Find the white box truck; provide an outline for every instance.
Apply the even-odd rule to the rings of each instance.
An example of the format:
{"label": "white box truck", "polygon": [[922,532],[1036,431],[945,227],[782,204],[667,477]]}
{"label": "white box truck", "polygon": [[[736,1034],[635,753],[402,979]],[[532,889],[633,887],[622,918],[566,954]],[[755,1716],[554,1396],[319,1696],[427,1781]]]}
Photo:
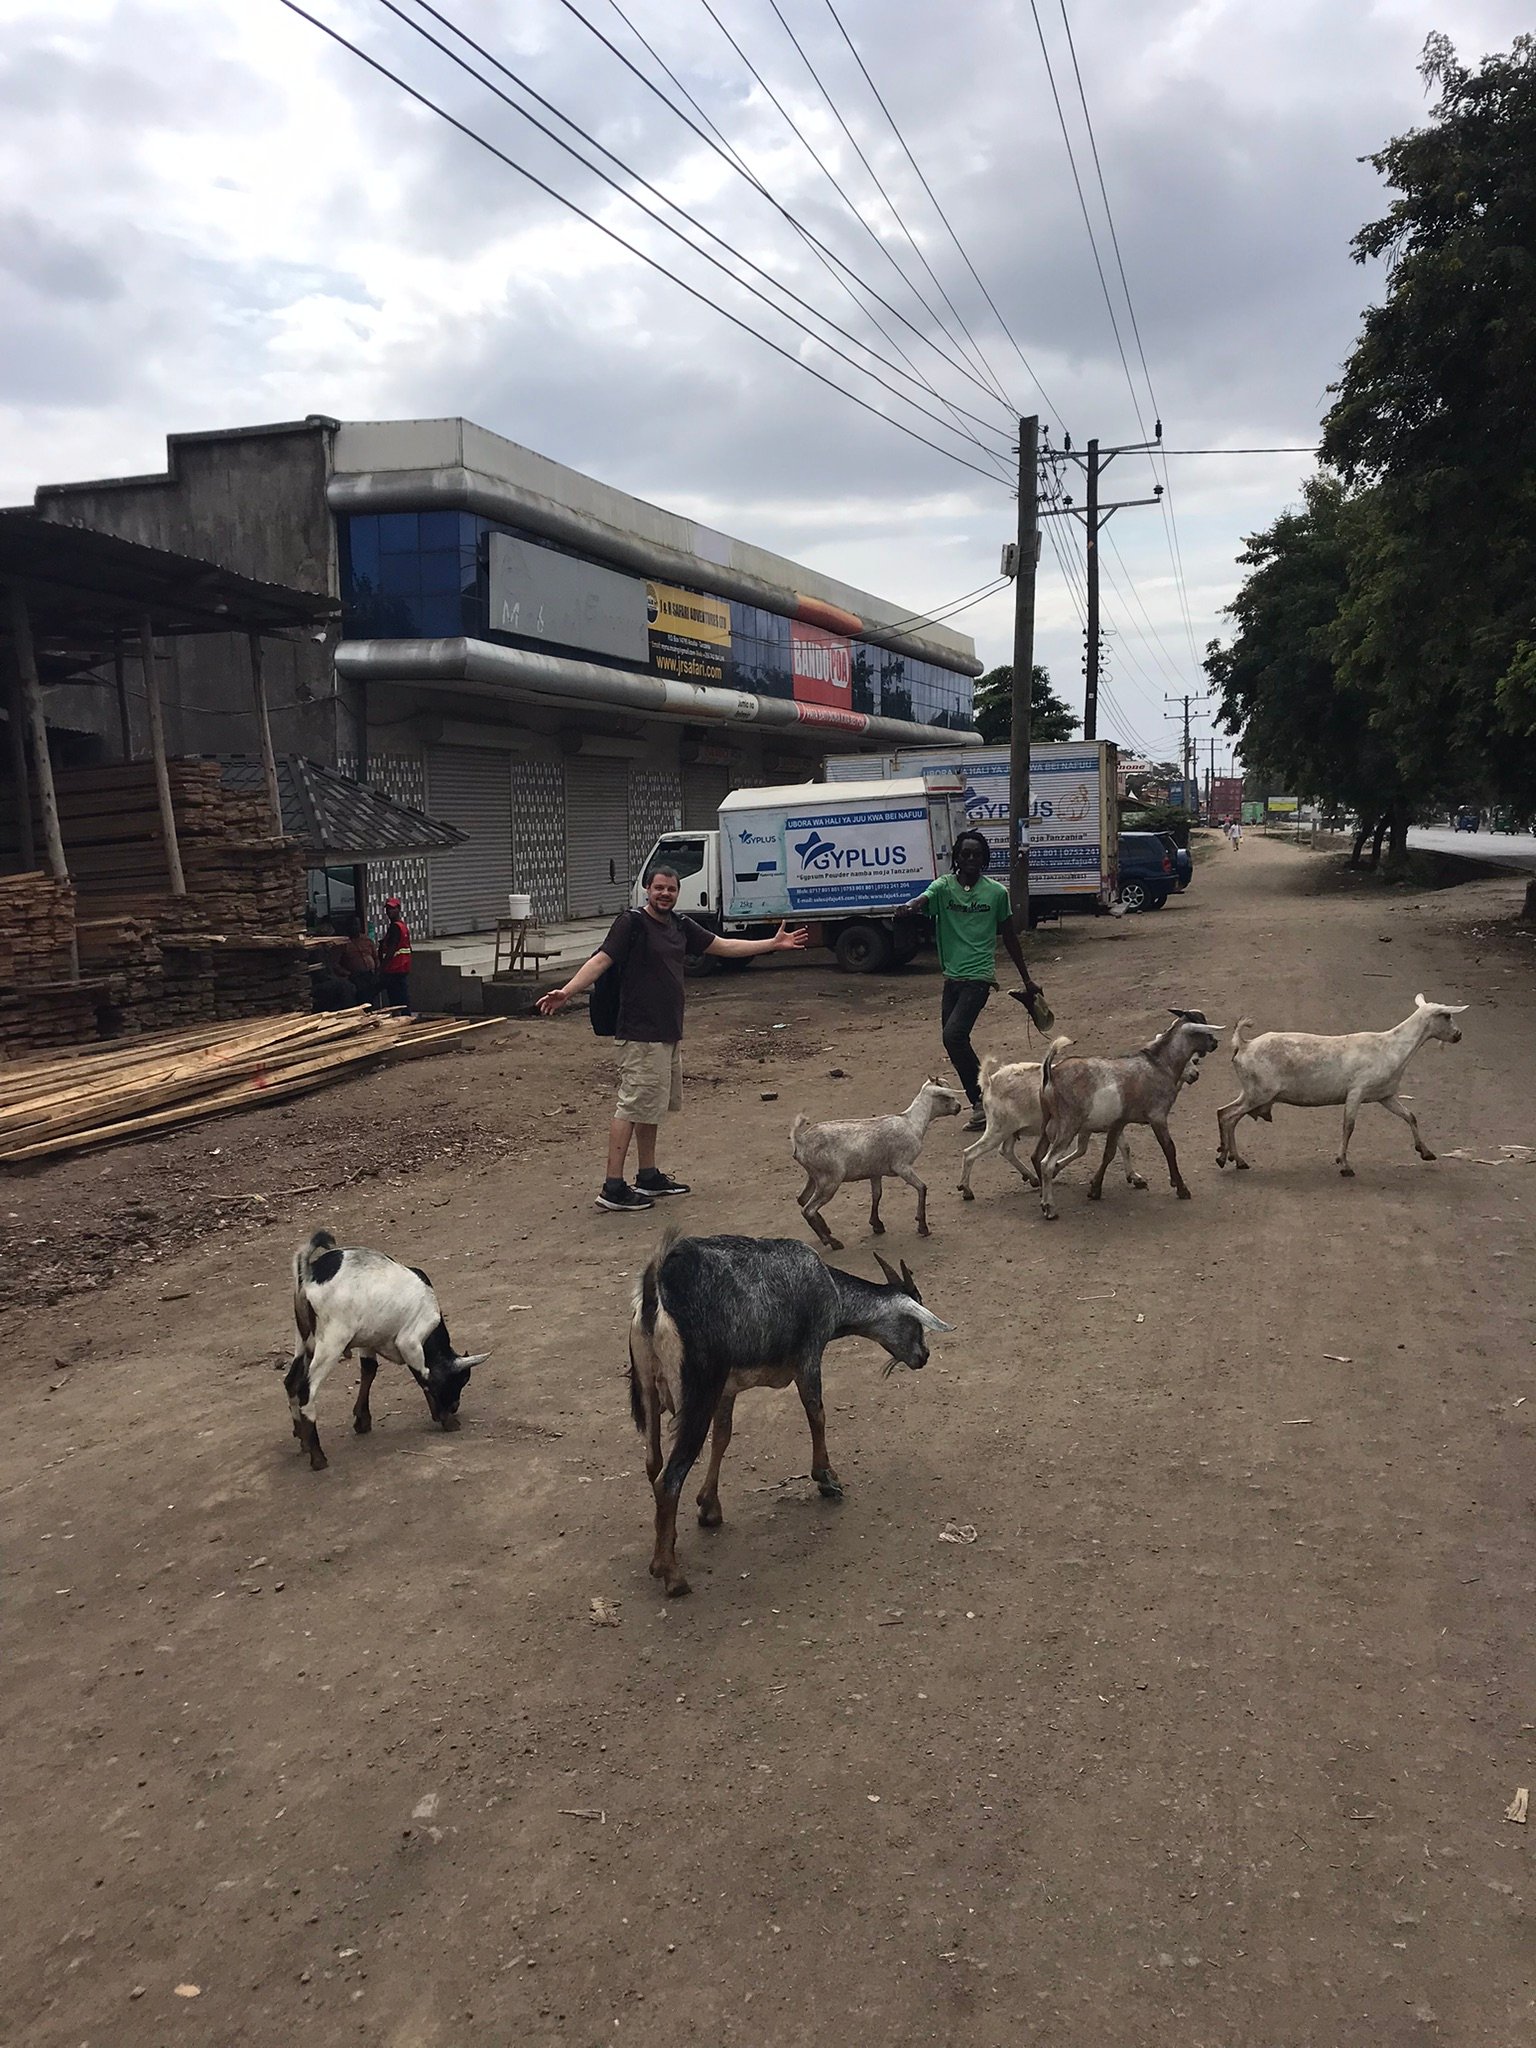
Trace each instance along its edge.
{"label": "white box truck", "polygon": [[948,762],[933,776],[739,789],[720,805],[718,830],[669,831],[658,838],[636,879],[631,902],[639,908],[651,873],[663,862],[680,873],[678,911],[729,935],[762,936],[782,919],[811,925],[813,942],[826,944],[846,971],[869,972],[911,960],[922,938],[918,920],[896,920],[895,909],[920,894],[937,875],[947,872],[964,793]]}
{"label": "white box truck", "polygon": [[[1031,917],[1066,912],[1097,912],[1110,906],[1118,891],[1118,843],[1117,750],[1112,742],[1040,742],[1031,746],[1029,847]],[[832,785],[856,772],[862,779],[885,774],[903,779],[941,772],[961,778],[964,824],[983,830],[992,849],[991,874],[1006,882],[1009,865],[1010,754],[1006,745],[973,749],[903,750],[888,756],[851,756],[828,759],[825,770]]]}

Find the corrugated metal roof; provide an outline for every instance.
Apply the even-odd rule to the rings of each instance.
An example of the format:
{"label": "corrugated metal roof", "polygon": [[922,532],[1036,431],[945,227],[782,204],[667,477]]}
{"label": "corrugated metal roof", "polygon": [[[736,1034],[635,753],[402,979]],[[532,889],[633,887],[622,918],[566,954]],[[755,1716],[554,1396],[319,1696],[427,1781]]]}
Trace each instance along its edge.
{"label": "corrugated metal roof", "polygon": [[[430,817],[365,784],[358,783],[301,756],[279,756],[276,765],[285,834],[297,841],[315,865],[339,865],[376,859],[431,855],[462,843],[465,835],[453,826]],[[223,781],[230,789],[261,794],[266,788],[263,764],[257,756],[218,756]]]}

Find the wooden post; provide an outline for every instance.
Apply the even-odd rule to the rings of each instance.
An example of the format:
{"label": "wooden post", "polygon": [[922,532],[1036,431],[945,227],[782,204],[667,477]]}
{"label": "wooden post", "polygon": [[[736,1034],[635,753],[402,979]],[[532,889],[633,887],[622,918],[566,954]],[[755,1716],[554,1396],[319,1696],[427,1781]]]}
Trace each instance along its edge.
{"label": "wooden post", "polygon": [[57,881],[68,883],[69,875],[64,851],[29,615],[22,586],[12,583],[10,590],[10,610],[15,657],[32,755],[32,761],[51,873]]}
{"label": "wooden post", "polygon": [[279,838],[285,834],[278,777],[272,741],[263,667],[263,653],[260,634],[252,632],[248,636],[252,682],[259,739],[269,803],[273,818],[273,830]]}
{"label": "wooden post", "polygon": [[140,626],[140,653],[149,717],[149,734],[160,814],[172,895],[180,897],[187,894],[180,854],[165,745],[161,700],[155,662],[152,619],[145,613]]}
{"label": "wooden post", "polygon": [[121,755],[125,763],[133,761],[131,719],[126,680],[126,667],[121,630],[114,632],[114,677],[120,732]]}
{"label": "wooden post", "polygon": [[10,772],[16,810],[18,847],[22,872],[32,871],[36,862],[25,729],[25,715],[19,657],[13,654],[9,670],[7,699]]}

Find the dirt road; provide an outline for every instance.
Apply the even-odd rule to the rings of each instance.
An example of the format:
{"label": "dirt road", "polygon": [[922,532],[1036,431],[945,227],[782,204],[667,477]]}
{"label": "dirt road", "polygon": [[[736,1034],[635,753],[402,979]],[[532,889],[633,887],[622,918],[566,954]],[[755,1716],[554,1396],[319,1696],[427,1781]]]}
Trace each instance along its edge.
{"label": "dirt road", "polygon": [[[646,1574],[649,1499],[620,1377],[627,1290],[656,1229],[592,1209],[607,1109],[604,1049],[568,1018],[302,1104],[69,1166],[0,1189],[26,1309],[6,1319],[3,2035],[30,2048],[267,2044],[821,2043],[848,2033],[889,2044],[1498,2044],[1536,2035],[1532,1836],[1502,1817],[1519,1784],[1536,1786],[1536,1391],[1531,1168],[1415,1159],[1401,1125],[1367,1111],[1343,1182],[1331,1111],[1245,1127],[1256,1171],[1220,1178],[1212,1154],[1228,1070],[1218,1055],[1174,1123],[1194,1202],[1175,1203],[1141,1134],[1151,1191],[1085,1204],[1077,1168],[1054,1227],[997,1161],[961,1206],[956,1126],[937,1127],[924,1161],[935,1235],[916,1241],[907,1191],[887,1189],[887,1253],[910,1257],[931,1304],[959,1325],[923,1374],[883,1377],[869,1345],[828,1356],[828,1434],[847,1500],[819,1501],[793,1396],[744,1399],[723,1481],[724,1531],[683,1536],[693,1598],[667,1606]],[[1501,932],[1518,880],[1409,900],[1323,889],[1324,865],[1251,836],[1162,914],[1038,935],[1035,956],[1065,1031],[1099,1049],[1138,1044],[1171,1002],[1325,1029],[1396,1021],[1417,991],[1472,1003],[1461,1047],[1423,1051],[1409,1081],[1428,1141],[1442,1153],[1532,1141],[1533,947]],[[694,1181],[688,1226],[798,1235],[788,1119],[899,1106],[937,1059],[932,973],[865,983],[778,963],[692,992],[689,1103],[662,1160]],[[414,1387],[381,1374],[371,1438],[350,1435],[350,1368],[321,1405],[331,1470],[314,1476],[295,1452],[274,1361],[288,1354],[287,1255],[316,1222],[425,1264],[465,1348],[493,1344],[454,1438],[433,1434]],[[847,1266],[874,1273],[857,1189],[833,1204]],[[994,1001],[978,1037],[1017,1048],[1023,1015]],[[390,1168],[392,1133],[422,1129],[421,1165]],[[126,1244],[124,1205],[154,1219]]]}

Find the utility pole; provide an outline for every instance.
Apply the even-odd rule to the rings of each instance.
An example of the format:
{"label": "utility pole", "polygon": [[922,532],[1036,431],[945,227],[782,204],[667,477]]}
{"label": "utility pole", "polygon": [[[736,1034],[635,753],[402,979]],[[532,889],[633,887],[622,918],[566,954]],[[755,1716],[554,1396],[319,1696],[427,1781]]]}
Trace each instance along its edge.
{"label": "utility pole", "polygon": [[1099,685],[1102,658],[1100,619],[1099,532],[1117,510],[1159,503],[1163,494],[1163,485],[1154,485],[1151,498],[1116,502],[1100,506],[1099,478],[1117,455],[1154,451],[1160,446],[1162,429],[1158,421],[1153,442],[1123,444],[1103,449],[1096,438],[1089,441],[1082,456],[1072,450],[1069,438],[1061,451],[1048,451],[1048,458],[1058,465],[1065,460],[1078,463],[1085,471],[1086,505],[1077,509],[1070,497],[1063,496],[1060,504],[1046,509],[1044,517],[1068,516],[1082,519],[1085,529],[1086,602],[1084,740],[1096,740]]}
{"label": "utility pole", "polygon": [[[1165,693],[1165,701],[1182,705],[1182,735],[1181,768],[1186,787],[1186,799],[1188,794],[1188,786],[1195,781],[1195,767],[1194,744],[1191,737],[1190,724],[1192,703],[1198,705],[1208,701],[1208,697],[1185,692],[1182,696]],[[1177,718],[1179,714],[1168,714]]]}
{"label": "utility pole", "polygon": [[1036,582],[1040,542],[1038,519],[1038,415],[1030,415],[1019,420],[1019,472],[1017,534],[1014,564],[1015,594],[1009,800],[1010,836],[1009,891],[1015,927],[1028,930],[1029,886],[1030,749]]}

